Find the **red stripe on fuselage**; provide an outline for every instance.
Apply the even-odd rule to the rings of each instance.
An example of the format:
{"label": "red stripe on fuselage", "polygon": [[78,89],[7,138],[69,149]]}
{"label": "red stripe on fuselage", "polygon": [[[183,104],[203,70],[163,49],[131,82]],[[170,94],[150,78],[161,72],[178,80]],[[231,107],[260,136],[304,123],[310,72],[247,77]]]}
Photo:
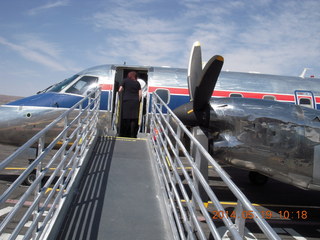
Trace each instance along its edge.
{"label": "red stripe on fuselage", "polygon": [[170,92],[170,94],[179,95],[189,95],[189,92],[187,88],[180,88],[164,87],[155,87],[149,86],[148,88],[148,92],[151,93],[153,92],[157,89],[168,89]]}
{"label": "red stripe on fuselage", "polygon": [[250,92],[232,91],[222,91],[216,90],[215,92],[214,90],[213,96],[218,97],[230,97],[230,94],[240,94],[245,98],[252,98],[263,99],[264,96],[273,96],[279,101],[291,101],[291,102],[295,101],[294,95],[279,94],[269,93],[262,93]]}
{"label": "red stripe on fuselage", "polygon": [[[289,101],[294,102],[295,100],[294,95],[283,94],[265,93],[248,92],[236,91],[229,91],[215,90],[212,95],[212,96],[217,97],[230,97],[230,94],[241,94],[243,97],[248,98],[252,98],[263,99],[264,96],[273,96],[279,101]],[[148,91],[149,92],[153,92],[157,89],[159,88],[164,89],[168,89],[170,92],[170,94],[179,95],[189,95],[189,93],[188,89],[184,88],[161,87],[155,87],[149,86]],[[320,96],[318,99],[317,97],[317,102],[320,102]]]}
{"label": "red stripe on fuselage", "polygon": [[100,84],[101,90],[112,90],[113,88],[113,84]]}

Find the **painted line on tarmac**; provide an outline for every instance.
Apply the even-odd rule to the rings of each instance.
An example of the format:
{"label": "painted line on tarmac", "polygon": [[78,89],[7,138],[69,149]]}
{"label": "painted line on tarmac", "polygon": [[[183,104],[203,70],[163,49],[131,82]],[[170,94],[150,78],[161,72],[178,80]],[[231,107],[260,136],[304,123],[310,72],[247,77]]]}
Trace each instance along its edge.
{"label": "painted line on tarmac", "polygon": [[[13,199],[9,199],[5,201],[7,203],[12,204],[16,204],[20,201],[19,200]],[[31,201],[25,201],[23,204],[23,206],[27,206],[28,207],[32,205],[34,203]],[[50,208],[52,207],[52,204],[48,204],[47,207]],[[41,203],[40,205],[41,207],[43,203]]]}
{"label": "painted line on tarmac", "polygon": [[[5,170],[25,170],[28,168],[16,167],[7,167],[9,168],[5,168]],[[57,168],[49,168],[49,170],[54,170]]]}
{"label": "painted line on tarmac", "polygon": [[0,210],[0,216],[2,216],[7,214],[14,208],[12,207],[7,207]]}
{"label": "painted line on tarmac", "polygon": [[[17,204],[19,201],[20,200],[14,199],[8,199],[4,202],[12,204]],[[25,201],[23,205],[26,206],[31,206],[33,202],[31,201]]]}
{"label": "painted line on tarmac", "polygon": [[[320,209],[320,206],[310,206],[294,205],[276,204],[262,204],[252,203],[252,206],[261,207],[275,207],[292,208],[301,208],[316,209]],[[228,205],[235,206],[239,203],[236,202],[220,202],[220,204],[224,205]],[[207,202],[203,203],[205,204],[213,204],[212,200]],[[186,202],[183,198],[181,201],[182,202]]]}
{"label": "painted line on tarmac", "polygon": [[145,141],[148,139],[146,138],[137,138],[123,137],[119,137],[107,136],[107,138],[112,139],[114,139],[122,141],[128,141],[135,142],[139,140]]}
{"label": "painted line on tarmac", "polygon": [[[253,206],[264,207],[278,207],[289,208],[287,207],[294,208],[301,208],[316,209],[320,209],[320,206],[310,206],[294,205],[277,204],[265,204],[261,203],[263,204],[252,203]],[[231,205],[236,206],[237,204],[237,202],[219,202],[223,205]],[[207,203],[212,204],[212,202],[210,201]]]}
{"label": "painted line on tarmac", "polygon": [[285,231],[291,235],[294,239],[299,240],[306,240],[308,239],[302,236],[297,232],[293,229],[291,228],[284,228]]}

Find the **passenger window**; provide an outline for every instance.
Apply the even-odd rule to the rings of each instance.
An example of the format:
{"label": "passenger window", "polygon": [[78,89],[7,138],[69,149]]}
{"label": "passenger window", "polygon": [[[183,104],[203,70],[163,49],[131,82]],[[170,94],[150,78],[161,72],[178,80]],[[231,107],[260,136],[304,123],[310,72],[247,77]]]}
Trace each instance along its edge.
{"label": "passenger window", "polygon": [[170,101],[170,91],[166,89],[161,89],[159,88],[155,90],[155,91],[159,97],[163,100],[164,103],[168,104]]}
{"label": "passenger window", "polygon": [[312,105],[311,100],[308,98],[300,98],[299,101],[299,105],[306,107],[313,108]]}
{"label": "passenger window", "polygon": [[72,93],[76,94],[83,95],[90,89],[96,86],[97,86],[98,79],[97,77],[85,76],[84,76],[69,88],[66,92],[67,93]]}
{"label": "passenger window", "polygon": [[276,99],[276,97],[271,95],[265,95],[264,94],[263,99],[267,100],[271,100],[275,101]]}
{"label": "passenger window", "polygon": [[242,94],[236,93],[232,93],[228,96],[231,97],[240,98],[238,97],[242,98],[243,97]]}

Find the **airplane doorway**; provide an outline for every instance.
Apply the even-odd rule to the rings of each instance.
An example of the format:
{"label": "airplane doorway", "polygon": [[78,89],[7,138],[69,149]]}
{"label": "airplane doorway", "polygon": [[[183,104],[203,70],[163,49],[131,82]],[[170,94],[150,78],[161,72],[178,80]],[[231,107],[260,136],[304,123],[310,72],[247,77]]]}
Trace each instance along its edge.
{"label": "airplane doorway", "polygon": [[142,89],[142,99],[140,103],[139,113],[138,126],[140,132],[144,131],[144,121],[146,113],[147,94],[148,78],[148,68],[144,68],[130,67],[120,66],[122,67],[116,67],[113,96],[112,109],[112,114],[113,118],[112,120],[119,136],[120,136],[123,131],[124,127],[124,121],[122,121],[122,94],[118,92],[120,85],[124,78],[126,78],[129,72],[134,71],[137,73],[137,77]]}

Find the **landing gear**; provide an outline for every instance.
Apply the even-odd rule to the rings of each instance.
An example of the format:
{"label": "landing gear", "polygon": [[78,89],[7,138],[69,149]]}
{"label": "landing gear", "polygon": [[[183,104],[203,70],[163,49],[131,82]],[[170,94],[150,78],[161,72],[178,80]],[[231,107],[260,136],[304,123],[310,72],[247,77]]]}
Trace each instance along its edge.
{"label": "landing gear", "polygon": [[[29,186],[35,181],[36,177],[36,169],[34,169],[26,178],[24,181],[24,185],[25,184]],[[32,159],[29,159],[29,165],[34,161],[33,157]]]}
{"label": "landing gear", "polygon": [[36,170],[35,170],[31,172],[24,181],[25,184],[29,186],[33,183],[36,178]]}
{"label": "landing gear", "polygon": [[268,177],[257,172],[251,171],[250,170],[248,177],[249,175],[249,178],[250,182],[254,184],[255,185],[260,186],[265,185],[268,181],[269,178]]}

